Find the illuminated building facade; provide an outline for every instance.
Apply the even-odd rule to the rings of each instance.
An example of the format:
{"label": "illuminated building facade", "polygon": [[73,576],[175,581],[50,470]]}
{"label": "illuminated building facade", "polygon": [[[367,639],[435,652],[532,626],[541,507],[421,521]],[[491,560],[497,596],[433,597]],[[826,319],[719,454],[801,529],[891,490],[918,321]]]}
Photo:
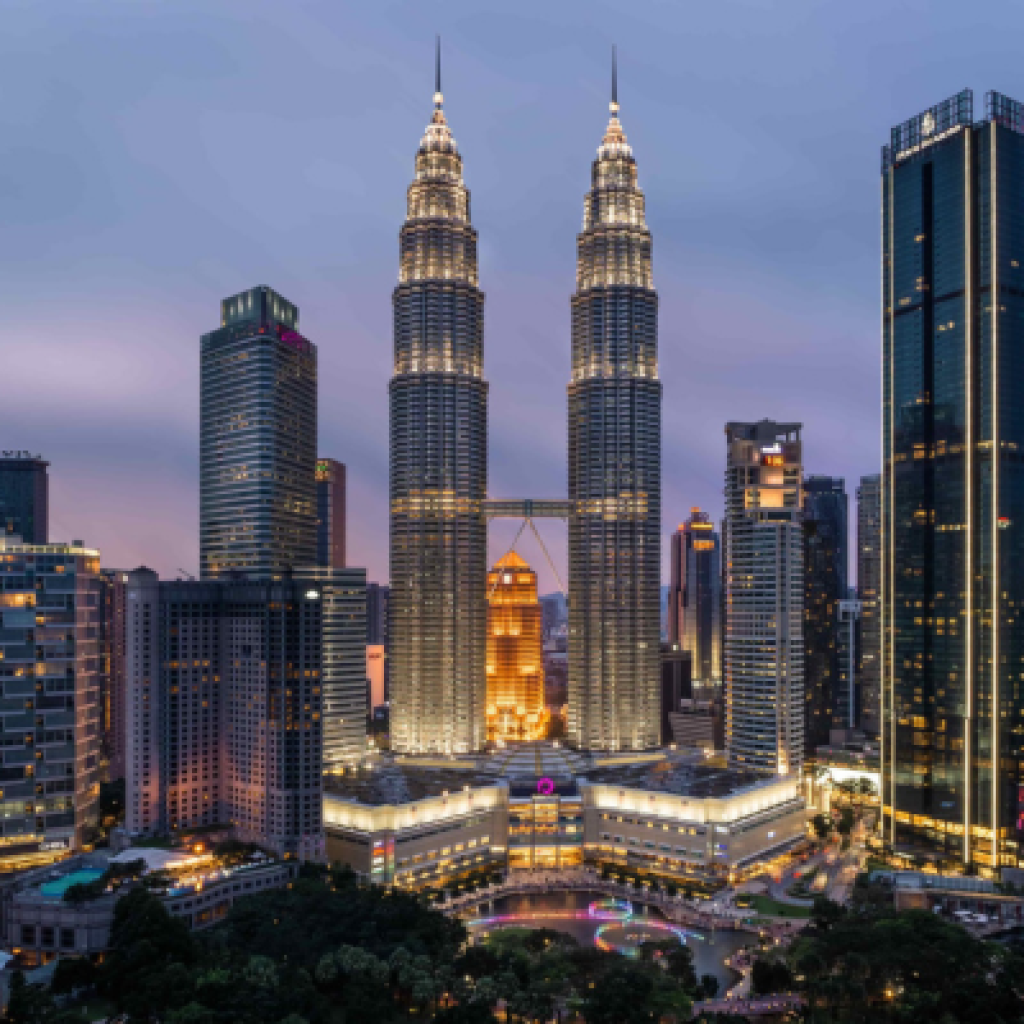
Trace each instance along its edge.
{"label": "illuminated building facade", "polygon": [[407,192],[407,218],[401,229],[399,281],[393,295],[394,333],[394,371],[390,384],[390,628],[391,744],[395,751],[467,752],[480,749],[485,742],[486,648],[486,525],[481,513],[487,482],[487,384],[483,378],[483,297],[477,278],[477,235],[470,220],[470,197],[462,176],[462,160],[444,116],[439,62],[433,114],[416,156],[415,177]]}
{"label": "illuminated building facade", "polygon": [[692,660],[691,676],[694,681],[703,682],[721,681],[722,581],[720,539],[712,524],[709,516],[698,508],[693,508],[689,519],[676,530],[671,539],[670,584],[668,617],[669,644],[690,653]]}
{"label": "illuminated building facade", "polygon": [[882,825],[884,839],[895,848],[962,863],[987,876],[1021,864],[1024,838],[1024,632],[1019,619],[1024,597],[1024,406],[1019,397],[1024,389],[1024,280],[1020,242],[1024,229],[1024,106],[998,93],[987,93],[984,119],[974,122],[973,94],[966,90],[893,128],[882,156],[883,414],[881,631],[882,635]]}
{"label": "illuminated building facade", "polygon": [[498,741],[533,740],[543,736],[546,722],[545,711],[541,609],[538,598],[536,574],[516,552],[509,552],[496,563],[487,578],[488,611],[486,660],[487,676],[487,739]]}
{"label": "illuminated building facade", "polygon": [[3,816],[0,822],[0,869],[5,871],[63,855],[87,843],[97,822],[101,751],[100,656],[100,553],[83,547],[81,543],[33,545],[0,535],[0,672],[5,700],[0,712],[3,750]]}
{"label": "illuminated building facade", "polygon": [[764,420],[754,423],[729,422],[726,427],[727,448],[725,538],[726,631],[724,645],[724,677],[726,708],[726,745],[730,767],[768,774],[799,775],[802,769],[804,745],[804,697],[803,626],[804,583],[801,497],[802,465],[801,425]]}
{"label": "illuminated building facade", "polygon": [[260,286],[221,301],[221,328],[202,336],[200,382],[200,571],[203,579],[242,573],[252,579],[281,578],[291,567],[316,565],[317,356],[315,346],[297,332],[299,309],[266,286]]}
{"label": "illuminated building facade", "polygon": [[881,705],[881,642],[880,619],[881,535],[881,476],[876,474],[861,478],[857,493],[857,589],[861,610],[858,634],[857,671],[861,696],[860,728],[871,737],[878,737]]}
{"label": "illuminated building facade", "polygon": [[101,684],[100,689],[102,744],[107,779],[112,781],[123,778],[125,773],[125,705],[124,672],[126,642],[125,619],[125,605],[127,573],[121,570],[105,569],[101,571],[100,618],[100,638]]}
{"label": "illuminated building facade", "polygon": [[329,568],[341,569],[346,567],[346,527],[347,507],[346,484],[346,466],[332,459],[318,458],[316,466],[317,545],[316,565]]}
{"label": "illuminated building facade", "polygon": [[803,489],[804,569],[804,620],[805,720],[804,725],[805,753],[812,754],[815,748],[828,743],[832,728],[842,728],[847,718],[843,701],[846,688],[840,681],[839,650],[840,602],[847,600],[848,524],[848,502],[843,479],[826,476],[811,475],[805,479]]}
{"label": "illuminated building facade", "polygon": [[356,696],[359,703],[359,750],[365,749],[365,679],[362,598],[345,595],[337,577],[362,570],[307,570],[305,579],[270,581],[162,581],[149,569],[127,573],[125,682],[126,698],[126,830],[130,836],[165,834],[172,829],[230,825],[236,838],[261,844],[278,853],[316,859],[323,857],[321,814],[323,769],[344,730],[335,728],[339,711],[332,703],[347,678],[339,673],[336,646],[346,606],[359,606],[352,628],[357,643],[348,658],[357,662]]}
{"label": "illuminated building facade", "polygon": [[25,544],[46,544],[48,540],[48,462],[28,452],[18,451],[2,451],[0,455],[0,535],[19,537]]}
{"label": "illuminated building facade", "polygon": [[620,123],[614,75],[610,122],[592,167],[591,189],[585,197],[583,228],[577,239],[577,288],[572,300],[572,369],[568,388],[569,606],[568,736],[580,748],[614,750],[651,748],[659,743],[660,544],[661,516],[661,393],[657,355],[657,298],[652,279],[652,239],[645,221],[644,197],[637,184],[637,166]]}

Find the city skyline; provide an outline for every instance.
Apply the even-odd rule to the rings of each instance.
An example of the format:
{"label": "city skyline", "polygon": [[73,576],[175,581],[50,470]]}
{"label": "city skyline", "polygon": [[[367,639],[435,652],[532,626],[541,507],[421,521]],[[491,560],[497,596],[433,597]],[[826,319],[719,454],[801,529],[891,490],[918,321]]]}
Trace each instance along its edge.
{"label": "city skyline", "polygon": [[[12,286],[10,363],[10,447],[35,450],[52,463],[52,536],[100,548],[105,564],[151,564],[165,575],[197,568],[197,334],[208,328],[210,302],[259,282],[271,284],[303,308],[305,327],[321,348],[322,447],[351,465],[352,561],[386,580],[386,384],[390,360],[387,298],[394,283],[393,243],[407,171],[406,139],[422,131],[434,30],[445,36],[447,98],[470,161],[489,315],[487,376],[505,381],[492,409],[490,493],[561,494],[573,236],[587,171],[579,158],[601,127],[611,35],[593,30],[576,39],[570,14],[527,7],[519,16],[464,18],[457,3],[442,17],[416,11],[400,34],[370,13],[342,26],[328,11],[288,22],[314,59],[282,94],[270,93],[234,57],[240,38],[260,52],[276,40],[273,11],[257,26],[183,10],[172,22],[120,12],[131,47],[108,30],[115,16],[72,11],[48,40],[50,59],[27,61],[16,40],[36,33],[35,15],[17,11],[7,67],[32,100],[12,116],[16,160],[6,213],[13,240],[4,270]],[[980,59],[964,59],[954,73],[914,55],[862,96],[870,71],[835,53],[824,96],[810,98],[805,85],[824,69],[814,59],[776,78],[765,90],[751,84],[769,70],[753,45],[792,27],[796,42],[835,32],[836,25],[776,25],[752,11],[741,49],[721,60],[730,32],[706,11],[696,21],[666,18],[654,39],[642,15],[633,27],[616,25],[631,138],[643,165],[662,293],[662,378],[675,399],[665,409],[664,538],[692,504],[703,504],[717,520],[722,504],[718,454],[724,423],[752,406],[763,385],[773,398],[759,413],[805,423],[807,471],[857,478],[878,468],[876,142],[895,119],[981,77]],[[239,157],[234,131],[255,121],[287,128],[291,144],[264,169]],[[33,403],[27,381],[43,358],[59,414]],[[897,11],[879,56],[920,30],[917,19]],[[986,44],[986,81],[1013,80],[1007,54]],[[540,524],[557,563],[565,566],[565,530]],[[504,551],[515,524],[494,525],[487,561]],[[72,188],[52,158],[85,160]],[[530,548],[545,593],[556,588],[542,558]],[[954,18],[939,11],[931,32],[953,32]],[[168,45],[166,32],[199,45],[201,70],[190,46]],[[971,13],[957,12],[956,31],[971,36]],[[129,100],[116,87],[124,75],[139,85]],[[80,52],[105,71],[76,72]],[[357,161],[345,140],[370,137]],[[354,374],[367,384],[336,400]],[[715,91],[746,60],[740,82]],[[842,132],[821,113],[843,110]],[[685,39],[684,69],[669,58]],[[329,210],[331,223],[311,217],[313,206]],[[338,79],[330,90],[317,87],[320,75]],[[749,370],[739,380],[729,369],[739,361]]]}

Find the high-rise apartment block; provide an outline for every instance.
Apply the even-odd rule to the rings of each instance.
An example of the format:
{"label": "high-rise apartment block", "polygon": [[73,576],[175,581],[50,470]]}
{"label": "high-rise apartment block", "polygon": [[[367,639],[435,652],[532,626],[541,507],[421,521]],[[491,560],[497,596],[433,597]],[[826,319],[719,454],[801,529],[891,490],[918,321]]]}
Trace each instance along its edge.
{"label": "high-rise apartment block", "polygon": [[461,753],[479,750],[485,742],[487,529],[481,512],[487,485],[487,384],[483,376],[483,297],[477,275],[477,234],[471,223],[469,193],[463,181],[461,156],[444,117],[439,60],[433,114],[416,154],[415,177],[407,192],[407,216],[401,230],[399,280],[393,294],[394,370],[390,385],[390,681],[392,697],[390,732],[394,751]]}
{"label": "high-rise apartment block", "polygon": [[48,478],[47,471],[49,463],[25,451],[2,451],[0,455],[0,535],[17,537],[27,544],[48,544]]}
{"label": "high-rise apartment block", "polygon": [[389,638],[389,616],[390,590],[389,586],[370,581],[367,585],[367,609],[366,613],[367,631],[366,644],[388,646]]}
{"label": "high-rise apartment block", "polygon": [[538,598],[536,574],[520,556],[511,550],[498,561],[488,575],[487,695],[487,739],[497,741],[541,739],[546,725],[541,610]]}
{"label": "high-rise apartment block", "polygon": [[693,508],[689,519],[678,527],[671,539],[670,582],[668,609],[668,635],[670,644],[690,653],[692,661],[692,678],[697,682],[721,681],[722,597],[722,576],[720,538],[709,517],[698,508]]}
{"label": "high-rise apartment block", "polygon": [[100,691],[102,748],[107,780],[123,779],[125,773],[125,668],[125,658],[127,641],[125,611],[127,573],[121,570],[103,569],[100,575]]}
{"label": "high-rise apartment block", "polygon": [[296,567],[317,564],[316,468],[317,454],[317,358],[315,346],[298,332],[299,309],[266,286],[259,286],[221,301],[221,328],[202,337],[200,380],[200,567],[202,579],[244,575],[253,580],[277,579]]}
{"label": "high-rise apartment block", "polygon": [[332,459],[318,458],[316,468],[317,550],[316,561],[317,566],[340,569],[346,566],[346,533],[347,515],[346,466]]}
{"label": "high-rise apartment block", "polygon": [[805,596],[803,630],[804,641],[805,715],[804,731],[806,753],[813,753],[814,749],[829,742],[831,730],[839,727],[843,716],[839,677],[839,602],[847,599],[848,523],[848,504],[844,481],[840,478],[811,475],[804,480],[803,503]]}
{"label": "high-rise apartment block", "polygon": [[31,545],[0,534],[0,679],[3,683],[4,707],[0,709],[3,815],[0,825],[0,868],[7,870],[49,859],[87,843],[97,820],[101,754],[100,649],[100,554],[80,543]]}
{"label": "high-rise apartment block", "polygon": [[893,128],[882,156],[883,421],[881,631],[882,635],[882,835],[893,847],[945,860],[954,858],[989,877],[1024,864],[1024,691],[1024,632],[1018,619],[1024,602],[1024,408],[1018,396],[1024,391],[1024,272],[1020,248],[1024,224],[1024,105],[995,92],[987,94],[983,119],[974,121],[973,94],[966,90]]}
{"label": "high-rise apartment block", "polygon": [[645,219],[645,198],[637,183],[637,166],[619,119],[614,74],[609,124],[592,166],[591,187],[585,198],[583,228],[577,239],[577,281],[572,301],[572,352],[568,402],[569,587],[568,736],[581,748],[615,750],[657,746],[660,736],[660,695],[661,383],[658,376],[657,299],[652,276],[652,238]]}
{"label": "high-rise apartment block", "polygon": [[861,696],[860,729],[875,738],[879,733],[881,705],[881,633],[880,628],[881,544],[881,475],[862,476],[857,492],[857,592],[861,607],[858,652],[858,674]]}
{"label": "high-rise apartment block", "polygon": [[730,766],[768,774],[800,775],[804,751],[803,576],[803,539],[801,501],[802,463],[801,424],[764,420],[754,423],[729,422],[726,427],[727,448],[725,538],[726,627],[724,649],[727,750]]}
{"label": "high-rise apartment block", "polygon": [[[130,835],[160,834],[173,829],[230,824],[239,839],[260,843],[278,852],[314,858],[323,855],[320,804],[323,772],[348,732],[358,736],[355,757],[365,749],[365,673],[361,570],[309,570],[296,578],[271,581],[160,581],[152,570],[142,569],[126,574],[126,828]],[[352,712],[359,728],[347,731],[340,720]]]}

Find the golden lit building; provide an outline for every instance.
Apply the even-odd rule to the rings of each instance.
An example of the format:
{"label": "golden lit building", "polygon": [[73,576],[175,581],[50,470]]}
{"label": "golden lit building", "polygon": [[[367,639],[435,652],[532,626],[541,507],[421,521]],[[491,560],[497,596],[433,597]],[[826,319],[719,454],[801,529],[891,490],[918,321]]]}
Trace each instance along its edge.
{"label": "golden lit building", "polygon": [[488,575],[488,609],[486,663],[487,679],[486,706],[488,740],[532,740],[542,737],[545,727],[545,711],[543,681],[541,609],[539,604],[536,574],[520,556],[511,551],[499,560]]}

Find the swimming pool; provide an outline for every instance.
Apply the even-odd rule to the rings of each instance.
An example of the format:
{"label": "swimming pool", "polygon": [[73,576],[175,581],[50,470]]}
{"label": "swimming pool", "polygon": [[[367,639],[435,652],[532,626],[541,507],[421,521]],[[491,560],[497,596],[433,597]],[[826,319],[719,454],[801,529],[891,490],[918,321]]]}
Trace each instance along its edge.
{"label": "swimming pool", "polygon": [[69,887],[76,884],[92,882],[101,877],[104,872],[97,870],[89,869],[72,872],[59,879],[44,883],[39,887],[42,894],[45,898],[57,900],[63,899],[64,894]]}

